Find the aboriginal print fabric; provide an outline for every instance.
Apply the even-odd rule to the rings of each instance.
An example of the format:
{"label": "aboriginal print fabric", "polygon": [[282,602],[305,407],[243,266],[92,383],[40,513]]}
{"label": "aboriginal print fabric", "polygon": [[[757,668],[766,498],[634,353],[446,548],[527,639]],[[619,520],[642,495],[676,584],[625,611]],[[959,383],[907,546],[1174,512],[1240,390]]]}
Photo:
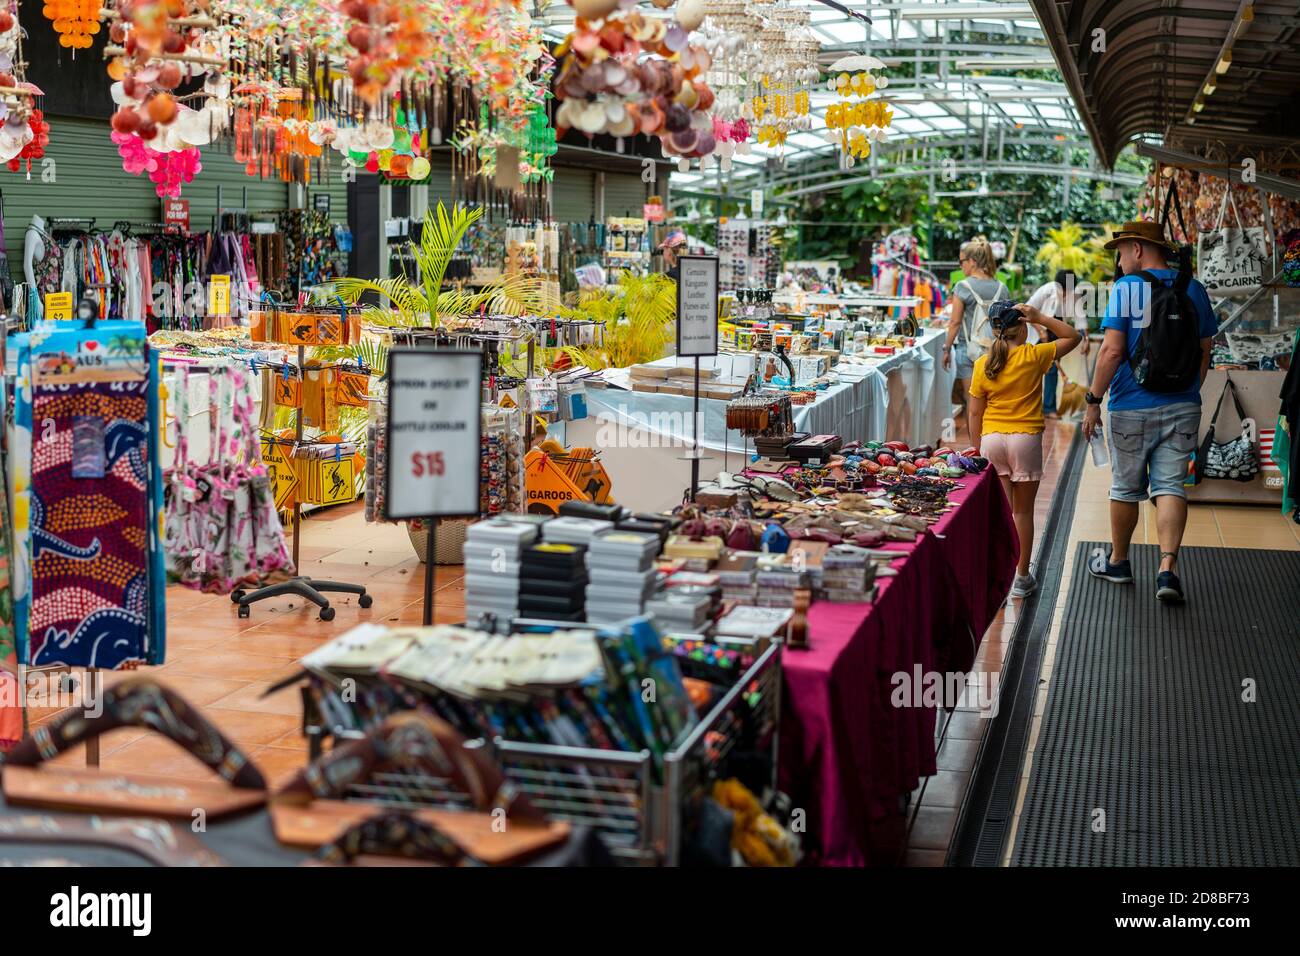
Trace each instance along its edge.
{"label": "aboriginal print fabric", "polygon": [[[32,401],[32,451],[29,508],[32,585],[28,626],[29,662],[37,666],[62,664],[113,669],[149,660],[150,603],[149,562],[151,510],[149,492],[148,382],[140,381],[82,383],[35,389]],[[103,477],[74,477],[74,428],[85,434],[87,419],[99,419],[103,427]]]}

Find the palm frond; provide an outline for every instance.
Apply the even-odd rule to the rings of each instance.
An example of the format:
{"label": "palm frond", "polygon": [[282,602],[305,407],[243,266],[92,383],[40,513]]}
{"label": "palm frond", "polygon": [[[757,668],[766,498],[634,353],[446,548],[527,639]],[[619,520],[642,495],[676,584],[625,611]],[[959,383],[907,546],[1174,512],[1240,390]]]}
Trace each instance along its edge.
{"label": "palm frond", "polygon": [[327,297],[337,296],[349,305],[357,303],[367,292],[381,297],[405,317],[415,317],[428,313],[427,302],[421,291],[402,278],[367,279],[343,277],[317,287]]}
{"label": "palm frond", "polygon": [[419,274],[374,280],[341,277],[317,288],[325,296],[337,296],[354,305],[369,293],[381,298],[379,306],[368,306],[362,314],[366,323],[389,326],[432,327],[484,312],[516,316],[546,314],[542,283],[537,276],[523,273],[506,275],[474,292],[443,286],[449,264],[471,226],[482,216],[482,208],[457,205],[449,209],[441,202],[426,217],[419,242],[408,243],[407,248],[418,269]]}

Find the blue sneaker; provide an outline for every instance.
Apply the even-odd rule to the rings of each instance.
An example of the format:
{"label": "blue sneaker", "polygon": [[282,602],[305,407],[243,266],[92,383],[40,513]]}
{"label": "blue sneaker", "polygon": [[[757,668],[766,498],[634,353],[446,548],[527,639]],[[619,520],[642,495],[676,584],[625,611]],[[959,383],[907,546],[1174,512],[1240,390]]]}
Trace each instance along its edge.
{"label": "blue sneaker", "polygon": [[1108,556],[1099,552],[1090,559],[1088,570],[1094,576],[1115,583],[1129,583],[1133,581],[1131,562],[1127,559],[1117,563],[1111,563]]}
{"label": "blue sneaker", "polygon": [[1158,573],[1156,595],[1158,599],[1167,603],[1180,604],[1185,600],[1180,580],[1173,571],[1163,571]]}

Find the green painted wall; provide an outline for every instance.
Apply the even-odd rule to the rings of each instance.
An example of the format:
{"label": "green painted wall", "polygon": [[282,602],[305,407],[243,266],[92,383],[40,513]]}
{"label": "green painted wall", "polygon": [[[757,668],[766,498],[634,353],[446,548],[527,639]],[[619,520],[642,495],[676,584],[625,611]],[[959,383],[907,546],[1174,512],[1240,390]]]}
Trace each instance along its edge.
{"label": "green painted wall", "polygon": [[[22,239],[30,217],[94,217],[97,227],[110,228],[118,219],[137,223],[161,219],[161,205],[153,183],[145,176],[133,176],[123,171],[118,151],[109,137],[109,121],[49,116],[52,129],[45,164],[33,163],[30,180],[25,171],[14,173],[0,165],[0,196],[3,200],[5,247],[15,281],[22,281]],[[202,150],[202,170],[191,184],[184,186],[181,197],[190,201],[191,230],[209,230],[216,207],[218,186],[222,187],[225,206],[241,205],[246,187],[248,210],[278,210],[288,208],[290,187],[283,182],[250,177],[227,153],[216,147]],[[335,162],[329,182],[308,186],[308,197],[323,189],[331,194],[331,220],[347,222],[347,189]]]}

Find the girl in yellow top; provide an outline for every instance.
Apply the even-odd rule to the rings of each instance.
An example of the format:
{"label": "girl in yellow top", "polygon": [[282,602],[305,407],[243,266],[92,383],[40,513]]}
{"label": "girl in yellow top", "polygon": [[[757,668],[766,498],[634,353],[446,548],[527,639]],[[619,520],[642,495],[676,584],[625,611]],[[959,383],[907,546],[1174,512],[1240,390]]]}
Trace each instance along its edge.
{"label": "girl in yellow top", "polygon": [[[1014,597],[1025,597],[1036,589],[1037,583],[1029,568],[1034,535],[1034,506],[1043,468],[1042,433],[1044,429],[1042,394],[1044,376],[1058,359],[1077,347],[1082,337],[1073,326],[1024,303],[1001,311],[997,302],[989,310],[994,339],[988,353],[975,362],[970,390],[969,427],[972,443],[997,472],[1012,509],[1020,543],[1017,574],[1010,593]],[[1027,321],[1058,336],[1055,341],[1027,344]]]}

